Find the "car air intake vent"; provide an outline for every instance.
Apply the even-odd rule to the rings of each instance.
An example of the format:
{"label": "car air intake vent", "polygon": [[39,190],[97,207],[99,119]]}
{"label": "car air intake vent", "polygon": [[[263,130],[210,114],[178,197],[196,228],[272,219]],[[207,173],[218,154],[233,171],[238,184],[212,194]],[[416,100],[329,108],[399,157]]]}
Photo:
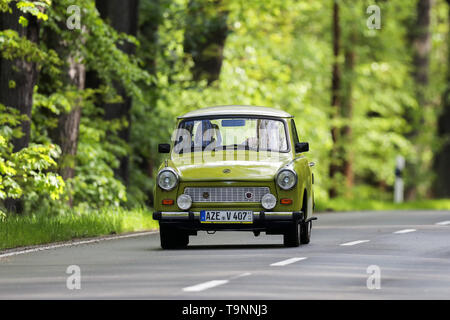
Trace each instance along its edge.
{"label": "car air intake vent", "polygon": [[262,197],[266,194],[271,192],[268,187],[186,187],[184,193],[190,195],[194,203],[195,202],[260,202]]}

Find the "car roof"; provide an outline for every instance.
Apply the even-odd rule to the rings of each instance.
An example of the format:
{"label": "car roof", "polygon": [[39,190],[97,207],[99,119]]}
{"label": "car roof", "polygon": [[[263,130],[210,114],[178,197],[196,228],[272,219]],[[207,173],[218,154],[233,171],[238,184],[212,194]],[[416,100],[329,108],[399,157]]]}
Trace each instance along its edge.
{"label": "car roof", "polygon": [[234,105],[227,105],[225,106],[216,106],[204,108],[189,112],[183,115],[178,117],[178,119],[195,118],[199,117],[220,116],[264,116],[269,117],[290,118],[294,116],[282,110],[266,107],[256,106]]}

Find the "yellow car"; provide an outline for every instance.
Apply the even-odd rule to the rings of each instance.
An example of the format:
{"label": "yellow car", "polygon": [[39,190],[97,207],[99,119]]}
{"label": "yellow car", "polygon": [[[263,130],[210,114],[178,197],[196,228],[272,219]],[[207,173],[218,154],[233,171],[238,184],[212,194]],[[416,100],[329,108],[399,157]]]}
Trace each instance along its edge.
{"label": "yellow car", "polygon": [[172,144],[159,144],[159,152],[170,154],[159,169],[154,195],[154,219],[159,221],[161,245],[163,249],[182,248],[188,246],[190,235],[197,235],[197,231],[252,231],[257,237],[262,231],[268,234],[283,234],[284,246],[295,247],[310,242],[313,217],[314,198],[313,189],[314,179],[311,168],[315,164],[309,162],[303,154],[309,150],[309,144],[299,140],[293,116],[283,111],[271,108],[250,106],[219,106],[197,110],[178,117],[177,126],[172,138]]}

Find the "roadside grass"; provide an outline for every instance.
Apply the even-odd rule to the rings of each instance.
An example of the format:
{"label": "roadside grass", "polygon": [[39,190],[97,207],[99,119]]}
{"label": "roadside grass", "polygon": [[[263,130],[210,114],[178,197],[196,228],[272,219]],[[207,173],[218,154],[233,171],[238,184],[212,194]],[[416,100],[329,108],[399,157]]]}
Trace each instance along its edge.
{"label": "roadside grass", "polygon": [[157,221],[153,220],[151,213],[148,209],[133,209],[129,210],[120,208],[109,208],[111,209],[89,210],[85,209],[81,210],[70,210],[66,213],[57,215],[36,214],[20,216],[12,216],[0,217],[0,250],[26,246],[44,244],[74,239],[125,233],[130,232],[149,230],[155,230],[159,227]]}
{"label": "roadside grass", "polygon": [[317,212],[342,211],[366,211],[389,210],[450,210],[450,199],[434,199],[411,201],[398,204],[391,202],[379,200],[356,199],[338,198],[333,199],[318,201],[317,199],[315,211]]}

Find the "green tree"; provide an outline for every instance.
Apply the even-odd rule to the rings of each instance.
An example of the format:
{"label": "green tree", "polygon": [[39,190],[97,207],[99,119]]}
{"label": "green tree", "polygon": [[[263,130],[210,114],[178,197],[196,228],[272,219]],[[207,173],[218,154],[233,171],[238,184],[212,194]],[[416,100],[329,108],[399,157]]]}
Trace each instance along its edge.
{"label": "green tree", "polygon": [[223,53],[225,42],[229,32],[227,23],[228,11],[226,8],[226,2],[222,0],[190,0],[187,9],[184,48],[185,52],[191,55],[194,64],[192,68],[193,79],[196,81],[205,80],[210,84],[219,79],[221,69],[223,60]]}
{"label": "green tree", "polygon": [[[434,160],[434,168],[436,171],[436,180],[434,184],[434,192],[436,196],[443,197],[450,197],[450,172],[449,168],[450,162],[450,67],[449,69],[450,61],[450,34],[447,30],[446,42],[447,48],[447,67],[444,92],[442,96],[442,108],[438,116],[438,135],[440,139],[440,148],[437,153]],[[447,0],[447,24],[450,25],[450,1]]]}

